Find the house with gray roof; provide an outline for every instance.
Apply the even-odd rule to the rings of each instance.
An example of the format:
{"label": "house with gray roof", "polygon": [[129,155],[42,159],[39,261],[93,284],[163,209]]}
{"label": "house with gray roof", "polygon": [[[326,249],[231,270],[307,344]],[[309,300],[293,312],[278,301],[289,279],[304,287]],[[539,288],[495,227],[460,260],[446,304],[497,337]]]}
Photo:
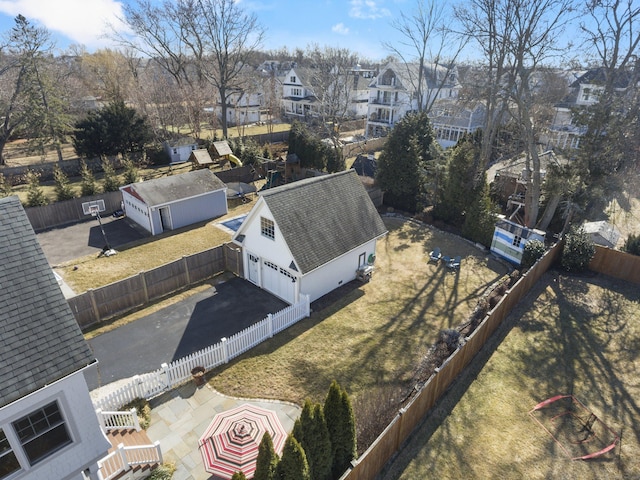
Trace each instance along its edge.
{"label": "house with gray roof", "polygon": [[128,218],[135,222],[152,235],[155,235],[223,215],[227,213],[226,185],[211,171],[206,168],[185,173],[127,185],[120,188],[123,198],[124,211]]}
{"label": "house with gray roof", "polygon": [[100,428],[83,372],[96,367],[97,363],[57,283],[19,199],[13,196],[0,199],[0,325],[2,347],[0,352],[0,477],[4,480],[41,479],[98,479],[98,460],[106,455],[111,445]]}
{"label": "house with gray roof", "polygon": [[313,301],[356,278],[358,269],[375,262],[377,240],[388,232],[355,170],[310,178],[260,192],[258,200],[234,236],[233,241],[242,248],[244,275],[248,280],[290,303],[295,303],[301,293],[309,295]]}

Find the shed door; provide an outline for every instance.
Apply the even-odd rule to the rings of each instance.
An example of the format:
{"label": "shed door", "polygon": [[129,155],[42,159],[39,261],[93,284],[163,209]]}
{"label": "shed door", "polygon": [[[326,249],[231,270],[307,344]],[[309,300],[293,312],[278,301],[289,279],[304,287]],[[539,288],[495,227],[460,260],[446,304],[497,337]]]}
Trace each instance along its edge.
{"label": "shed door", "polygon": [[248,277],[249,281],[253,282],[254,284],[259,285],[259,264],[260,258],[250,253],[248,255]]}

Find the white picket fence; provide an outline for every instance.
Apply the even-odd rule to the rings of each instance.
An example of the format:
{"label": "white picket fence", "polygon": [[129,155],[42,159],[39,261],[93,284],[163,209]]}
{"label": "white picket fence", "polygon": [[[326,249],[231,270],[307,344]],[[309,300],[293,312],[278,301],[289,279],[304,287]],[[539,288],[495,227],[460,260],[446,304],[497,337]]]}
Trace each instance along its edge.
{"label": "white picket fence", "polygon": [[110,430],[133,429],[137,431],[141,430],[136,408],[132,408],[128,411],[104,411],[100,409],[96,409],[96,414],[101,428],[105,433]]}
{"label": "white picket fence", "polygon": [[115,410],[137,398],[150,399],[192,378],[192,370],[196,367],[203,367],[207,370],[226,363],[276,334],[310,315],[310,301],[308,295],[300,294],[300,301],[274,314],[270,314],[264,319],[228,338],[224,338],[218,343],[186,357],[167,364],[162,364],[158,370],[133,377],[131,381],[115,391],[93,402],[96,409],[109,410]]}

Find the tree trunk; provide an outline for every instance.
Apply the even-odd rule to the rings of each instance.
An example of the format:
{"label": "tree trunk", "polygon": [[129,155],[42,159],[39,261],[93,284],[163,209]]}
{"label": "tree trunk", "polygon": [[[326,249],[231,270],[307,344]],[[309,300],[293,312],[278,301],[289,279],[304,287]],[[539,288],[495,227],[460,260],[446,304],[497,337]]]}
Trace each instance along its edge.
{"label": "tree trunk", "polygon": [[223,133],[222,137],[226,139],[228,134],[227,115],[227,107],[226,88],[221,85],[218,89],[221,103],[221,124]]}
{"label": "tree trunk", "polygon": [[547,204],[540,221],[537,226],[538,229],[546,231],[550,223],[554,216],[561,199],[562,195],[557,193],[552,195]]}

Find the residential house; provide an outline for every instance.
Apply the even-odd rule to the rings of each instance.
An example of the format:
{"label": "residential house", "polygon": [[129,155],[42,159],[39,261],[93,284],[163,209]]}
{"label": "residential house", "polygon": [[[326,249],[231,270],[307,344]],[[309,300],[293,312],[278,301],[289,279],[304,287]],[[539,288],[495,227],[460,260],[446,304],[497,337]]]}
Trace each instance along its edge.
{"label": "residential house", "polygon": [[444,148],[448,148],[457,144],[464,134],[472,133],[481,128],[484,124],[486,116],[486,110],[483,104],[479,102],[470,106],[462,103],[455,98],[437,99],[428,115],[433,129],[436,141]]}
{"label": "residential house", "polygon": [[0,282],[3,286],[0,290],[2,346],[0,352],[0,476],[3,480],[42,479],[71,480],[98,479],[98,461],[106,455],[111,445],[100,428],[83,372],[96,367],[97,362],[84,338],[44,255],[19,199],[13,196],[0,199]]}
{"label": "residential house", "polygon": [[375,262],[376,242],[388,232],[354,169],[329,175],[325,175],[307,179],[259,192],[259,198],[247,217],[233,237],[233,242],[242,247],[244,278],[290,303],[295,303],[301,293],[309,295],[311,302],[354,279],[359,269]]}
{"label": "residential house", "polygon": [[[369,99],[366,132],[368,138],[386,136],[396,123],[400,121],[407,113],[419,110],[417,88],[420,70],[419,65],[415,63],[390,63],[384,67],[369,85]],[[428,64],[423,69],[422,75],[423,89],[422,107],[426,107],[438,99],[457,99],[461,87],[458,80],[456,67],[450,69],[439,65]]]}
{"label": "residential house", "polygon": [[170,159],[170,164],[174,164],[183,163],[188,161],[192,151],[199,148],[198,142],[194,139],[190,137],[181,137],[181,138],[171,141],[164,142],[164,148]]}
{"label": "residential house", "polygon": [[283,90],[282,99],[282,108],[284,116],[295,118],[303,118],[307,116],[315,116],[319,113],[318,106],[318,101],[311,86],[309,78],[311,73],[309,68],[293,66],[285,76],[282,85]]}
{"label": "residential house", "polygon": [[[563,101],[555,106],[554,118],[546,134],[541,140],[549,146],[564,149],[575,149],[579,147],[581,137],[586,133],[586,127],[582,125],[575,125],[573,121],[574,111],[588,107],[598,103],[600,96],[604,90],[605,78],[605,68],[599,68],[580,72],[569,86],[570,92]],[[618,75],[614,88],[619,95],[627,91],[635,76],[631,69]]]}
{"label": "residential house", "polygon": [[226,186],[210,169],[201,169],[185,173],[127,185],[120,188],[123,199],[124,211],[128,218],[136,223],[152,235],[159,234],[169,230],[174,230],[188,225],[220,216],[227,213]]}

